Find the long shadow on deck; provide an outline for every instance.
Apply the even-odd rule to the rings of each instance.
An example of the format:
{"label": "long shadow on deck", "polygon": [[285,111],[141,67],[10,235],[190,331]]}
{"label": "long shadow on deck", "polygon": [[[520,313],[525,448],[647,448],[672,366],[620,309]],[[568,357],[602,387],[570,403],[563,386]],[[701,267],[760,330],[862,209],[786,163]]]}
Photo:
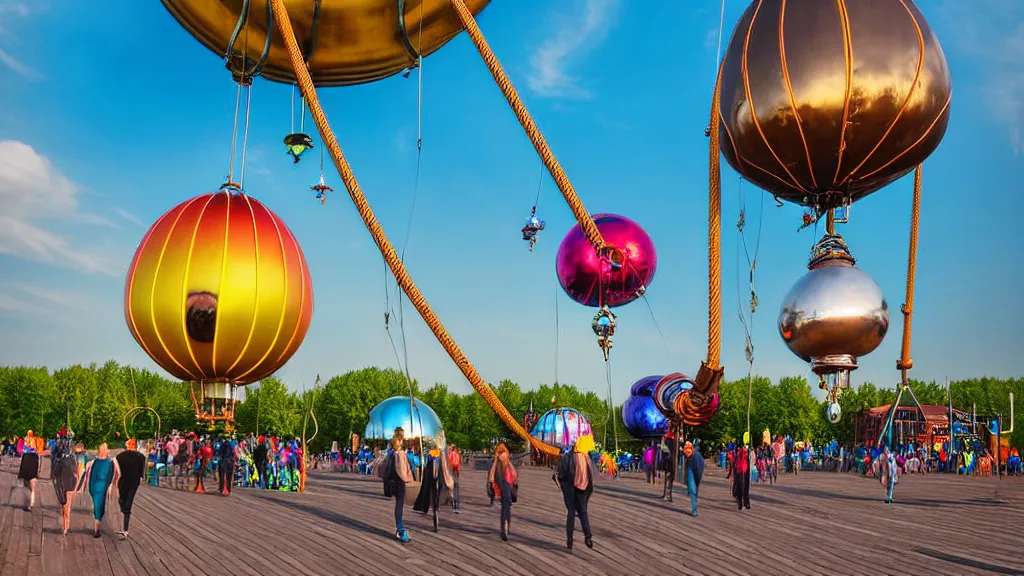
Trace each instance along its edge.
{"label": "long shadow on deck", "polygon": [[348,527],[369,534],[373,534],[389,539],[394,537],[393,533],[375,526],[370,525],[355,519],[321,508],[310,506],[292,501],[279,499],[256,491],[253,496],[273,503],[281,506],[290,508],[310,514],[335,524]]}
{"label": "long shadow on deck", "polygon": [[[808,496],[832,500],[875,502],[881,500],[882,489],[879,485],[879,497],[874,497],[832,492],[816,489],[777,485],[776,488],[782,492],[800,496]],[[964,505],[994,507],[1004,506],[1005,502],[975,498],[966,500],[913,499],[907,500],[897,500],[896,502],[901,505],[933,507],[947,507],[951,505]]]}
{"label": "long shadow on deck", "polygon": [[1000,574],[1017,575],[1024,574],[1024,570],[1008,568],[1003,566],[991,564],[941,552],[935,550],[922,548],[917,548],[913,551],[925,556],[963,566]]}

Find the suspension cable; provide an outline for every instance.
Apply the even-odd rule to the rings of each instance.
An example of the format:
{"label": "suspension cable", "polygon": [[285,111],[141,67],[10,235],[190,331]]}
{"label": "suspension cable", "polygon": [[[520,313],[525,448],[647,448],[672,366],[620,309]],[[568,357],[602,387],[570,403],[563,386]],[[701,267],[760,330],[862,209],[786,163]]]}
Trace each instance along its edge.
{"label": "suspension cable", "polygon": [[234,164],[236,150],[239,118],[241,105],[242,89],[242,84],[240,81],[237,86],[233,125],[230,156],[229,161],[229,168],[227,178],[228,182],[233,182]]}
{"label": "suspension cable", "polygon": [[251,82],[245,87],[246,95],[246,105],[243,129],[243,133],[241,157],[241,162],[239,184],[244,191],[246,159],[247,153],[247,142],[249,133],[251,105],[252,84]]}
{"label": "suspension cable", "polygon": [[653,311],[653,309],[645,292],[642,296],[643,301],[644,301],[649,312],[659,337],[669,359],[671,358],[671,350],[664,335],[656,316]]}
{"label": "suspension cable", "polygon": [[584,234],[594,247],[600,251],[606,247],[603,237],[590,213],[586,209],[567,176],[523,102],[484,36],[472,13],[466,6],[463,0],[449,0],[461,22],[509,104],[538,154],[547,168],[580,226]]}
{"label": "suspension cable", "polygon": [[[756,292],[754,280],[761,238],[764,207],[764,191],[761,192],[756,243],[752,255],[748,246],[745,233],[747,212],[746,195],[743,186],[743,180],[741,176],[738,181],[737,190],[738,202],[741,206],[737,226],[736,276],[737,312],[743,329],[745,341],[745,357],[748,364],[748,393],[746,419],[747,423],[746,428],[749,435],[752,404],[752,380],[754,360],[754,346],[752,337],[755,314],[758,306],[758,298]],[[740,294],[740,251],[741,247],[746,258],[748,287],[750,295],[748,303],[749,309],[749,320],[745,311]]]}
{"label": "suspension cable", "polygon": [[560,336],[560,330],[559,307],[558,303],[559,299],[559,285],[556,278],[555,289],[555,296],[554,300],[555,306],[555,361],[554,365],[555,371],[555,379],[553,384],[557,385],[559,381],[559,358]]}

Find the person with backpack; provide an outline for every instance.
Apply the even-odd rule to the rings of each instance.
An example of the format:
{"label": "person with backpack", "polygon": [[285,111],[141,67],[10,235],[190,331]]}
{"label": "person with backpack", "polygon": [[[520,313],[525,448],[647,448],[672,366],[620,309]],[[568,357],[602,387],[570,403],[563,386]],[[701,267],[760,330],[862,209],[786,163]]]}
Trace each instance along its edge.
{"label": "person with backpack", "polygon": [[738,505],[738,509],[750,509],[750,503],[749,496],[751,471],[750,455],[747,443],[747,432],[744,435],[744,443],[736,446],[732,454],[732,463],[728,476],[732,475],[733,485],[732,491]]}
{"label": "person with backpack", "polygon": [[451,505],[455,514],[459,514],[461,511],[460,507],[459,478],[461,470],[462,458],[461,453],[453,443],[447,447],[447,457],[452,476],[452,481],[453,485],[450,496],[451,501]]}
{"label": "person with backpack", "polygon": [[385,497],[394,497],[395,501],[394,515],[396,527],[396,538],[405,544],[411,540],[408,533],[403,524],[403,517],[406,495],[406,484],[413,481],[412,473],[407,454],[403,448],[404,440],[404,429],[397,427],[390,442],[390,452],[380,467],[381,476],[383,480]]}
{"label": "person with backpack", "polygon": [[511,516],[511,504],[517,501],[518,477],[517,472],[511,460],[509,451],[504,443],[499,443],[495,451],[495,457],[489,472],[488,480],[501,504],[500,519],[500,536],[503,541],[507,541],[510,528]]}
{"label": "person with backpack", "polygon": [[592,435],[585,435],[578,438],[570,451],[563,454],[559,461],[553,478],[562,492],[567,513],[566,522],[566,547],[572,551],[575,520],[578,516],[585,538],[585,545],[589,548],[593,548],[593,543],[588,514],[588,505],[596,476],[596,468],[588,454],[596,449]]}

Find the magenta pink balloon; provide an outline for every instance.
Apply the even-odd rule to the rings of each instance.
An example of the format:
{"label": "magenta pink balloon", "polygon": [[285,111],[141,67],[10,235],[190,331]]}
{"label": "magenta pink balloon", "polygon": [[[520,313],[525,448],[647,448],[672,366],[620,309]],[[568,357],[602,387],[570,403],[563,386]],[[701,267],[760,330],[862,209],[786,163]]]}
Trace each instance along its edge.
{"label": "magenta pink balloon", "polygon": [[594,219],[608,246],[617,250],[622,258],[622,266],[615,267],[608,258],[601,258],[584,235],[579,225],[574,226],[567,234],[561,243],[556,258],[556,271],[560,284],[568,296],[578,303],[591,307],[606,305],[610,307],[622,306],[640,297],[655,275],[657,264],[657,255],[651,238],[638,224],[628,218],[611,214],[598,214]]}

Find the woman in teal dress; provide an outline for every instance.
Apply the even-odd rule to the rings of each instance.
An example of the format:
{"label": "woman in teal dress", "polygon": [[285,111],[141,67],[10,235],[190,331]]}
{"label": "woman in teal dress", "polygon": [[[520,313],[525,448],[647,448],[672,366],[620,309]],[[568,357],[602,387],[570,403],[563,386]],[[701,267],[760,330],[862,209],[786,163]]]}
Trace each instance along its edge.
{"label": "woman in teal dress", "polygon": [[94,538],[99,538],[101,522],[104,516],[107,497],[114,480],[119,476],[119,472],[116,461],[110,457],[108,445],[104,443],[98,448],[97,458],[88,463],[86,471],[86,485],[93,502],[94,514]]}

